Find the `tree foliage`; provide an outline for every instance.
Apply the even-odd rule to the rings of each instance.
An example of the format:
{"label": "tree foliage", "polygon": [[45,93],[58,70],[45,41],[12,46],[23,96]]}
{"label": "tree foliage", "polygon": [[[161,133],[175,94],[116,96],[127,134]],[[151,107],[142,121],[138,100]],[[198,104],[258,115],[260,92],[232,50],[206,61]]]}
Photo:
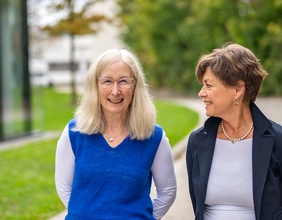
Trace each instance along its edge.
{"label": "tree foliage", "polygon": [[121,8],[119,16],[126,28],[123,29],[122,36],[124,40],[139,56],[144,65],[145,70],[150,73],[149,75],[150,83],[159,87],[168,87],[189,92],[194,92],[198,91],[199,87],[194,75],[194,71],[198,58],[204,53],[211,51],[213,48],[220,47],[227,42],[232,42],[241,44],[251,49],[258,57],[270,75],[264,82],[262,93],[266,95],[282,95],[282,52],[282,9],[282,0],[236,0],[232,1],[226,0],[157,0],[153,1],[147,0],[116,0]]}
{"label": "tree foliage", "polygon": [[75,49],[74,38],[79,35],[95,34],[101,30],[101,24],[104,22],[110,23],[113,19],[106,15],[97,13],[94,9],[95,5],[106,1],[104,0],[53,0],[49,2],[48,7],[48,11],[56,16],[56,14],[65,14],[55,24],[42,27],[42,30],[48,33],[53,36],[68,35],[70,39],[70,62],[71,78],[72,104],[76,104],[77,100],[75,76],[75,64],[74,57]]}
{"label": "tree foliage", "polygon": [[48,11],[54,14],[63,12],[66,15],[56,23],[52,25],[47,25],[42,28],[42,30],[48,31],[49,34],[54,35],[63,35],[61,34],[75,35],[96,34],[101,28],[101,22],[109,22],[113,19],[103,14],[98,14],[95,12],[93,10],[94,5],[103,1],[101,0],[84,0],[82,5],[80,3],[80,7],[77,7],[79,0],[54,0],[49,3],[48,7]]}

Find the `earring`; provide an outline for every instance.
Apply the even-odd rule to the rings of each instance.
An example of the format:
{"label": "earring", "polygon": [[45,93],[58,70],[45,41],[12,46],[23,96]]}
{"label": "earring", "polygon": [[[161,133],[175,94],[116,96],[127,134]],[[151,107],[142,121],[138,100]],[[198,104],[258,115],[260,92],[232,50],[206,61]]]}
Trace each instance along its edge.
{"label": "earring", "polygon": [[238,106],[239,103],[237,99],[235,97],[233,100],[235,106]]}

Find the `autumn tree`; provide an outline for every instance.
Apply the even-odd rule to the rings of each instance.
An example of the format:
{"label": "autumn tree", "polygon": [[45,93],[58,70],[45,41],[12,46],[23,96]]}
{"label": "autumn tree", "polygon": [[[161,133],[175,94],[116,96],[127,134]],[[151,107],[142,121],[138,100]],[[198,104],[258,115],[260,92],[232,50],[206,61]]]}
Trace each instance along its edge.
{"label": "autumn tree", "polygon": [[70,40],[70,59],[71,85],[71,92],[72,96],[71,100],[72,104],[75,104],[77,100],[77,95],[75,77],[75,62],[74,58],[75,50],[75,37],[81,35],[94,34],[98,33],[101,29],[104,22],[110,23],[114,20],[110,16],[96,12],[98,11],[93,9],[99,4],[102,4],[106,2],[106,0],[55,0],[49,1],[48,8],[49,12],[55,15],[64,12],[65,16],[52,25],[47,25],[42,28],[42,30],[53,36],[68,35]]}

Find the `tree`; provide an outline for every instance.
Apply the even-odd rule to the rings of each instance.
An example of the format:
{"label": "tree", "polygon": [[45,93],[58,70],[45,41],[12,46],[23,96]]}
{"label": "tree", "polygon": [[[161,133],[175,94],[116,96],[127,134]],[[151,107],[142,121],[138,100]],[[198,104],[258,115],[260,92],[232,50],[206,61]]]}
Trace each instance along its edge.
{"label": "tree", "polygon": [[75,47],[74,40],[76,36],[80,35],[95,34],[101,30],[103,22],[111,23],[114,19],[105,14],[99,14],[94,11],[94,7],[99,4],[104,2],[107,0],[85,0],[81,1],[77,0],[55,0],[49,1],[48,8],[50,13],[58,14],[63,12],[65,15],[54,24],[52,25],[46,25],[41,29],[54,36],[64,35],[68,35],[70,39],[70,59],[71,85],[71,90],[72,96],[71,100],[72,104],[76,104],[77,99],[77,95],[75,77],[75,59],[74,61]]}
{"label": "tree", "polygon": [[270,74],[263,86],[262,93],[266,95],[282,95],[282,66],[281,62],[282,56],[280,51],[282,50],[282,0],[236,0],[232,1],[226,0],[157,0],[153,1],[149,0],[116,0],[121,8],[119,16],[126,27],[122,34],[124,42],[134,49],[138,54],[142,62],[146,71],[150,72],[149,78],[150,84],[160,87],[169,87],[191,93],[199,90],[199,86],[195,79],[194,72],[197,61],[202,54],[210,51],[214,48],[223,46],[224,43],[229,42],[239,43],[251,49],[261,61],[263,65]]}
{"label": "tree", "polygon": [[122,0],[118,0],[122,10],[121,9],[120,17],[127,27],[123,33],[124,41],[138,53],[146,71],[150,73],[148,77],[152,85],[158,87],[167,87],[173,85],[180,88],[191,81],[191,77],[183,72],[184,66],[188,65],[187,60],[183,57],[179,57],[188,46],[182,36],[181,24],[190,13],[190,2],[185,0],[178,0],[174,1],[170,0],[162,0],[148,1],[138,0],[132,1]]}

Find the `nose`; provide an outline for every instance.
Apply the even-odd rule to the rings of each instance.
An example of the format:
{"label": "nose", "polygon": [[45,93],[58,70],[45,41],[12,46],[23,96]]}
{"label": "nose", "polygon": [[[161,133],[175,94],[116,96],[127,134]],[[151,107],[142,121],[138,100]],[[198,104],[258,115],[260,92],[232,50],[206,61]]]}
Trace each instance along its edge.
{"label": "nose", "polygon": [[202,98],[206,96],[206,93],[203,87],[202,87],[198,94],[198,97]]}
{"label": "nose", "polygon": [[112,88],[111,93],[114,95],[116,95],[120,93],[120,90],[118,85],[117,82],[115,82]]}

